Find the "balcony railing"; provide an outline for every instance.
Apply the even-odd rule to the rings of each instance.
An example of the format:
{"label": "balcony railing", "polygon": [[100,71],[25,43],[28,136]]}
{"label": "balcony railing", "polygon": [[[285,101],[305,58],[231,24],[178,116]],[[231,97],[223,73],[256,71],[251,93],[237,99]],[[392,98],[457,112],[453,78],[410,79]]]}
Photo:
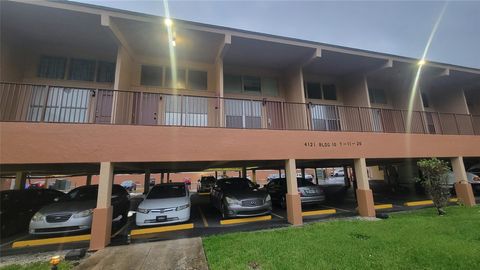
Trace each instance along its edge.
{"label": "balcony railing", "polygon": [[[408,112],[404,110],[385,109],[305,103],[296,103],[264,100],[222,98],[218,97],[175,95],[147,92],[124,91],[39,85],[7,83],[0,83],[0,121],[113,124],[152,125],[205,127],[218,127],[252,129],[301,130],[367,132],[435,134],[480,135],[480,115],[475,115],[414,111],[410,113],[410,121]],[[406,127],[410,122],[410,128]]]}

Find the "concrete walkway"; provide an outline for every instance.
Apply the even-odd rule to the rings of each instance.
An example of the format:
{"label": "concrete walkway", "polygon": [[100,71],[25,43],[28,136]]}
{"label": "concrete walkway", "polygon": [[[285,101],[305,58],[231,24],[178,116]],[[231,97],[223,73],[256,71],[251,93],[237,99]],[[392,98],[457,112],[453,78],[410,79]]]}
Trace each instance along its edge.
{"label": "concrete walkway", "polygon": [[141,270],[171,269],[206,270],[208,269],[201,238],[189,238],[185,239],[172,240],[138,244],[134,244],[123,246],[111,247],[96,252],[80,264],[74,269],[91,270],[128,270],[132,269]]}

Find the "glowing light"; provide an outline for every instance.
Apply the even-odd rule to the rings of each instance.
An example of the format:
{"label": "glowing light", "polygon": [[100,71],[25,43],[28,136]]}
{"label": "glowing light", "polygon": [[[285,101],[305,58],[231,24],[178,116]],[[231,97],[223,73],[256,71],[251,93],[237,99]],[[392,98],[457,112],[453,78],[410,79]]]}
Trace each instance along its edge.
{"label": "glowing light", "polygon": [[171,44],[174,48],[176,45],[176,41],[174,38],[171,42]]}
{"label": "glowing light", "polygon": [[[165,23],[167,26],[169,53],[170,62],[171,70],[171,79],[174,90],[175,92],[177,85],[177,75],[176,62],[175,51],[176,41],[175,34],[172,28],[173,28],[173,22],[171,22],[169,10],[168,1],[167,0],[163,0],[163,2],[165,13]],[[172,23],[167,23],[169,21]]]}
{"label": "glowing light", "polygon": [[166,18],[164,21],[164,22],[167,27],[171,27],[173,25],[173,21],[169,18]]}
{"label": "glowing light", "polygon": [[448,2],[445,2],[441,11],[434,25],[427,42],[422,55],[421,59],[418,63],[418,67],[412,86],[410,93],[406,123],[406,133],[410,133],[411,129],[413,110],[415,100],[418,90],[418,86],[420,81],[422,70],[426,62],[425,60],[434,37],[441,21],[447,8]]}

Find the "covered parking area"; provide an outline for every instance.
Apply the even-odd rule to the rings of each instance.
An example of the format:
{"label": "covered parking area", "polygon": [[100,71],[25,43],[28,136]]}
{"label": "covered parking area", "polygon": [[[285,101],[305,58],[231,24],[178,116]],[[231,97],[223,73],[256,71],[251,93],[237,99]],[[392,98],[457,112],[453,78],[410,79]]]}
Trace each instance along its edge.
{"label": "covered parking area", "polygon": [[[19,176],[19,182],[24,182],[27,174],[40,176],[57,175],[84,175],[87,185],[93,174],[98,176],[98,198],[93,214],[91,234],[78,234],[61,237],[33,237],[23,234],[7,241],[2,241],[2,247],[4,251],[14,247],[17,251],[6,252],[20,252],[29,248],[54,248],[59,246],[78,245],[88,246],[92,250],[98,250],[110,245],[197,236],[202,236],[227,232],[255,230],[295,225],[336,217],[356,216],[375,217],[377,211],[400,211],[409,207],[399,198],[390,196],[375,184],[375,180],[369,180],[367,166],[380,165],[385,166],[399,162],[399,159],[358,159],[343,159],[307,160],[303,159],[232,161],[180,162],[113,162],[66,164],[2,165],[2,176]],[[221,213],[211,205],[209,195],[192,192],[191,201],[191,219],[187,222],[175,225],[167,225],[138,228],[135,224],[134,215],[130,215],[126,223],[118,224],[112,221],[112,187],[115,175],[128,174],[136,174],[143,175],[145,180],[145,193],[149,190],[151,175],[156,174],[164,175],[183,172],[206,171],[214,168],[243,168],[239,175],[248,176],[253,182],[257,182],[256,173],[262,170],[279,170],[281,176],[285,175],[287,185],[286,210],[274,205],[271,215],[246,218],[222,219]],[[320,184],[325,191],[327,198],[325,202],[311,206],[302,206],[296,179],[307,170],[334,167],[343,167],[345,171],[343,184],[339,182],[337,177],[332,185],[328,177],[319,181],[317,174],[312,181]],[[470,195],[471,187],[457,182],[456,189],[458,198],[467,205],[473,205],[476,199]],[[452,166],[457,179],[466,179],[465,168],[462,157],[451,158]],[[132,197],[130,210],[134,213],[143,197]],[[468,159],[466,163],[470,164],[474,160]]]}

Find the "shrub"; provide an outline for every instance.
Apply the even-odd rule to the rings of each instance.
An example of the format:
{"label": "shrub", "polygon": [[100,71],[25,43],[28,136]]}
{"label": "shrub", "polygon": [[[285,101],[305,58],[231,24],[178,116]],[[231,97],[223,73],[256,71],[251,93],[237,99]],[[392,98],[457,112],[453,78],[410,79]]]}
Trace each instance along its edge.
{"label": "shrub", "polygon": [[433,203],[437,210],[439,215],[443,215],[446,213],[444,208],[448,203],[450,192],[447,179],[447,174],[450,170],[447,162],[434,158],[430,159],[424,159],[417,162],[417,166],[418,165],[422,173],[422,178],[418,180],[424,187],[427,193],[432,199]]}

